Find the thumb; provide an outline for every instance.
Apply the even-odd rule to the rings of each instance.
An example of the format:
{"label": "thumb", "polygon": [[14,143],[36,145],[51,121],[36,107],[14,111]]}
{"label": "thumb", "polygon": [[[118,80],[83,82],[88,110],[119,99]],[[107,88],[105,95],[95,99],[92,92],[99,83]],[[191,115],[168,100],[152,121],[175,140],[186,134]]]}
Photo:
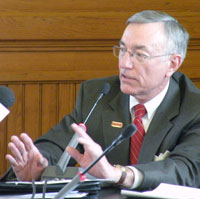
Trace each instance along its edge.
{"label": "thumb", "polygon": [[68,146],[67,145],[66,150],[77,162],[80,162],[82,158],[83,155],[77,150],[72,147]]}
{"label": "thumb", "polygon": [[39,167],[46,168],[48,165],[48,160],[40,154],[39,153],[36,157],[37,166]]}

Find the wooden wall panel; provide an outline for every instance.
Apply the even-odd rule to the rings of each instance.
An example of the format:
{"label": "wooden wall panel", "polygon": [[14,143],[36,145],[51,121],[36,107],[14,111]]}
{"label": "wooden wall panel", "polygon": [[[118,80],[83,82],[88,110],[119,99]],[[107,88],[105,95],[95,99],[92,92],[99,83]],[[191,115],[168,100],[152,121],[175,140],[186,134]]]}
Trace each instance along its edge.
{"label": "wooden wall panel", "polygon": [[192,33],[192,36],[198,38],[200,28],[199,26],[200,6],[198,0],[178,0],[174,1],[170,0],[159,1],[155,0],[127,0],[123,1],[117,0],[99,0],[91,1],[87,0],[83,1],[82,0],[68,1],[64,0],[56,1],[25,1],[9,0],[9,1],[0,1],[0,38],[7,40],[17,40],[32,39],[32,40],[49,39],[118,39],[121,34],[124,23],[130,15],[131,15],[135,12],[147,9],[159,10],[168,12],[182,21]]}
{"label": "wooden wall panel", "polygon": [[[119,41],[115,41],[105,44],[105,46],[95,48],[82,46],[77,49],[76,44],[68,49],[68,46],[61,50],[60,46],[56,51],[53,46],[45,52],[45,48],[39,50],[43,52],[8,52],[0,53],[0,59],[2,62],[0,65],[0,82],[20,81],[67,81],[65,80],[74,81],[85,80],[90,78],[94,78],[116,74],[118,73],[118,64],[117,60],[113,55],[112,50],[112,46]],[[198,40],[192,40],[189,45],[187,56],[183,64],[180,69],[180,71],[184,72],[191,78],[199,78],[200,71],[199,62],[200,43],[200,39]],[[100,42],[97,44],[100,45]]]}
{"label": "wooden wall panel", "polygon": [[15,96],[16,100],[14,104],[10,109],[11,113],[8,116],[8,120],[7,133],[8,137],[11,137],[13,134],[18,135],[23,131],[24,131],[24,120],[25,122],[24,113],[24,85],[20,84],[13,84],[15,85],[10,85],[9,87],[15,94]]}
{"label": "wooden wall panel", "polygon": [[58,109],[59,113],[58,118],[59,121],[67,114],[71,113],[75,104],[75,85],[71,83],[67,84],[61,83],[58,88],[58,104],[59,108]]}
{"label": "wooden wall panel", "polygon": [[24,112],[24,132],[27,132],[31,137],[34,140],[40,136],[41,136],[41,93],[40,84],[27,84],[25,85],[24,104],[25,107]]}
{"label": "wooden wall panel", "polygon": [[200,46],[199,44],[198,49],[192,49],[192,46],[191,49],[189,45],[189,47],[187,55],[185,60],[180,69],[180,71],[185,73],[186,74],[192,79],[199,79],[200,77],[200,66],[199,62],[200,50]]}
{"label": "wooden wall panel", "polygon": [[43,84],[42,89],[42,111],[41,115],[42,127],[42,133],[44,133],[46,132],[59,121],[57,119],[58,112],[57,105],[58,101],[57,94],[57,85],[55,84]]}
{"label": "wooden wall panel", "polygon": [[88,79],[108,76],[118,74],[118,60],[112,55],[112,46],[117,44],[125,27],[126,20],[134,13],[146,9],[165,11],[177,18],[189,32],[191,37],[189,45],[187,57],[180,70],[188,75],[200,89],[200,69],[199,65],[200,45],[200,5],[199,0],[166,0],[162,1],[152,0],[126,0],[122,1],[116,0],[96,0],[92,1],[86,0],[56,0],[58,1],[50,0],[31,1],[23,0],[8,0],[0,2],[0,85],[6,85],[14,91],[16,98],[16,103],[10,108],[11,112],[8,116],[0,125],[0,176],[4,173],[9,164],[5,160],[5,155],[8,151],[7,146],[11,136],[14,134],[18,135],[22,132],[27,132],[33,140],[48,131],[52,126],[62,119],[64,115],[70,113],[73,109],[81,82]]}
{"label": "wooden wall panel", "polygon": [[6,166],[5,154],[7,153],[7,133],[6,135],[7,127],[7,120],[5,119],[1,122],[0,127],[0,163],[1,161],[0,168],[0,177],[2,176],[5,171],[7,167]]}
{"label": "wooden wall panel", "polygon": [[0,81],[32,81],[69,80],[83,80],[88,79],[92,77],[99,77],[107,75],[111,75],[117,69],[116,64],[112,63],[117,63],[117,59],[113,56],[112,51],[112,46],[108,47],[94,48],[90,47],[83,47],[76,49],[78,47],[74,46],[69,48],[55,50],[53,47],[48,51],[44,49],[37,49],[41,52],[8,52],[0,53],[0,60],[3,62],[0,65]]}

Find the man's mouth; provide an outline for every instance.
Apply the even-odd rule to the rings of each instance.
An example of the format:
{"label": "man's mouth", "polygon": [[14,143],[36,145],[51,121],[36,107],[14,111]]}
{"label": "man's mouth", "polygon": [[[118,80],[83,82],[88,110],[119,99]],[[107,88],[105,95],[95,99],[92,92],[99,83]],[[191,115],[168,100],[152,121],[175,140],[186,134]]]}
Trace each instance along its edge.
{"label": "man's mouth", "polygon": [[123,74],[120,75],[122,80],[136,80],[136,78]]}

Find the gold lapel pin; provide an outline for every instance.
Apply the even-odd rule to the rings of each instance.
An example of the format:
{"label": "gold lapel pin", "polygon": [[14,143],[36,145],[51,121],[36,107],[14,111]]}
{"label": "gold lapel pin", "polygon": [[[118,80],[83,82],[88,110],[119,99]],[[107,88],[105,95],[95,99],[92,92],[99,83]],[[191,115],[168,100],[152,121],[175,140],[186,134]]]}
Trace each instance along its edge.
{"label": "gold lapel pin", "polygon": [[111,126],[117,128],[122,128],[123,127],[123,123],[121,122],[112,121]]}

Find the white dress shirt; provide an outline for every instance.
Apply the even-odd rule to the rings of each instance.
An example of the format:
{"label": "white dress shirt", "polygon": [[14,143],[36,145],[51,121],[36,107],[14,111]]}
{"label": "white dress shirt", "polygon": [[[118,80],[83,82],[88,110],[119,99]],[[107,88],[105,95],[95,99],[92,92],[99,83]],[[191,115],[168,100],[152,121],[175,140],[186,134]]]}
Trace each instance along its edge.
{"label": "white dress shirt", "polygon": [[[147,114],[142,118],[143,124],[145,131],[146,134],[148,129],[148,128],[154,116],[157,109],[163,100],[167,92],[169,85],[169,81],[168,83],[164,89],[155,97],[149,101],[145,103],[144,104],[145,107],[147,111]],[[127,166],[133,171],[135,175],[135,179],[133,184],[131,188],[132,189],[137,188],[142,182],[143,178],[143,174],[139,170],[132,166]],[[129,105],[130,111],[132,118],[132,122],[134,118],[135,117],[134,113],[133,108],[135,105],[139,104],[135,97],[131,96],[130,97],[130,101]]]}

